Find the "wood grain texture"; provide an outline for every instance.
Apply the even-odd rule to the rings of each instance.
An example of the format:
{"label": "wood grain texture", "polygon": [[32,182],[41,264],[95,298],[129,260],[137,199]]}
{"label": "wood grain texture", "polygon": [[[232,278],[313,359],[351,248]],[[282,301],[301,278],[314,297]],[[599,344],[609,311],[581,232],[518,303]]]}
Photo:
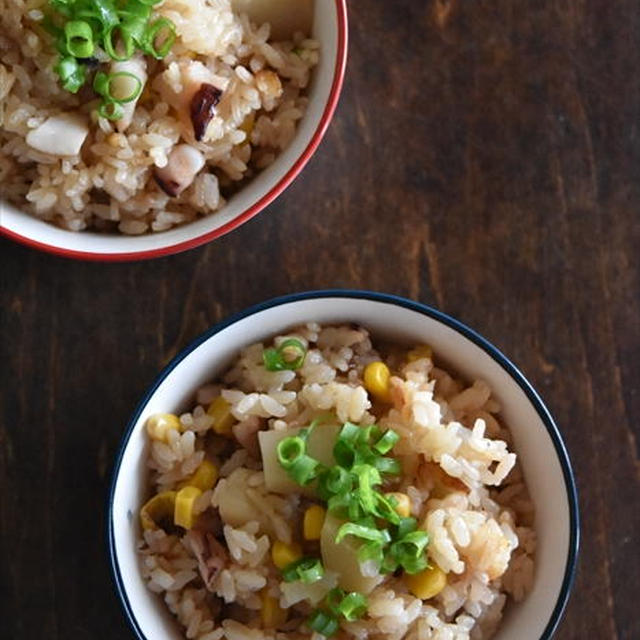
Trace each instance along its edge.
{"label": "wood grain texture", "polygon": [[2,241],[2,397],[0,433],[0,631],[2,638],[131,639],[111,586],[104,542],[104,507],[110,469],[124,425],[140,396],[160,368],[202,330],[229,314],[271,296],[312,288],[363,287],[405,295],[438,307],[475,328],[508,354],[541,392],[560,425],[570,451],[579,484],[583,534],[581,561],[575,589],[557,639],[640,639],[637,599],[640,587],[640,7],[635,0],[432,0],[352,1],[350,63],[342,102],[324,143],[296,183],[263,214],[214,244],[173,257],[139,264],[83,264],[41,254]]}

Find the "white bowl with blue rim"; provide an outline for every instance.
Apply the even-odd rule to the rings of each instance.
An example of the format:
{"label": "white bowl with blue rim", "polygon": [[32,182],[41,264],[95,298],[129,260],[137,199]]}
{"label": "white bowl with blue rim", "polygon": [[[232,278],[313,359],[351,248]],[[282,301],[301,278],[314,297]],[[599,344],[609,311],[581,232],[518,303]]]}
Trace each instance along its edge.
{"label": "white bowl with blue rim", "polygon": [[145,421],[151,414],[170,411],[176,413],[190,409],[196,389],[222,373],[243,347],[282,332],[295,325],[311,321],[327,324],[354,322],[367,327],[375,337],[405,343],[430,343],[439,358],[469,380],[481,378],[488,383],[502,407],[501,416],[510,429],[535,508],[535,528],[538,540],[534,583],[531,591],[522,603],[509,603],[495,640],[546,640],[553,635],[567,603],[575,572],[579,541],[578,505],[574,478],[567,452],[558,429],[540,397],[516,367],[497,349],[471,329],[435,309],[398,297],[374,292],[337,290],[301,293],[265,302],[238,314],[210,329],[186,348],[162,371],[137,408],[126,431],[115,466],[108,508],[108,540],[110,560],[117,591],[130,624],[140,640],[183,639],[183,633],[159,596],[149,591],[141,575],[137,544],[141,534],[137,514],[148,492],[147,482]]}

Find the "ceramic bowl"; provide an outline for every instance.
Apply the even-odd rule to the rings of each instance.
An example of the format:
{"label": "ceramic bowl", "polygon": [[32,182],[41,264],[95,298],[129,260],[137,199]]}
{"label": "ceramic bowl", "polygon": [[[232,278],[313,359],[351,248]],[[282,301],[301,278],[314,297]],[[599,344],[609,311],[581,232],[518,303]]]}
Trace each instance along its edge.
{"label": "ceramic bowl", "polygon": [[310,321],[325,323],[356,322],[369,328],[374,337],[407,343],[427,343],[433,346],[438,358],[469,380],[480,378],[486,381],[503,407],[502,416],[511,431],[536,512],[535,527],[538,538],[535,579],[532,590],[523,602],[509,605],[495,640],[537,640],[550,638],[558,624],[569,596],[576,564],[579,535],[577,495],[569,458],[557,426],[537,393],[513,364],[493,346],[472,330],[441,312],[405,299],[377,293],[346,291],[320,291],[289,296],[260,304],[213,327],[189,346],[164,369],[139,405],[126,431],[115,467],[108,514],[108,535],[110,559],[117,590],[131,625],[141,640],[178,639],[183,637],[161,599],[147,589],[141,576],[136,546],[140,534],[137,514],[146,494],[145,446],[146,440],[144,425],[148,416],[157,412],[179,412],[190,408],[195,390],[221,373],[244,346],[264,339],[298,324]]}
{"label": "ceramic bowl", "polygon": [[0,200],[0,230],[7,236],[32,247],[67,257],[90,260],[113,261],[137,260],[163,256],[183,251],[208,242],[234,229],[260,212],[276,198],[298,175],[316,150],[327,129],[337,104],[345,72],[348,40],[346,0],[322,0],[315,2],[313,36],[321,45],[319,65],[315,68],[309,90],[309,106],[298,126],[293,141],[277,158],[274,163],[261,172],[228,201],[219,212],[164,232],[134,236],[115,234],[101,234],[89,231],[73,232],[56,227],[20,210],[11,204]]}

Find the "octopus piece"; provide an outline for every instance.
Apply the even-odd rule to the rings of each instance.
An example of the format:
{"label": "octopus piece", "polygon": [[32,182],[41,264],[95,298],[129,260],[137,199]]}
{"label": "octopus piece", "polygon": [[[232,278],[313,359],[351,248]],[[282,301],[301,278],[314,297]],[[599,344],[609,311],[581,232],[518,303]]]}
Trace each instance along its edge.
{"label": "octopus piece", "polygon": [[26,143],[35,150],[57,156],[77,156],[89,132],[89,128],[85,118],[77,114],[71,113],[61,113],[61,114],[47,118],[43,123],[28,133],[26,137]]}
{"label": "octopus piece", "polygon": [[174,147],[169,156],[166,166],[155,170],[154,177],[157,183],[166,194],[172,197],[176,197],[192,184],[195,177],[204,166],[205,162],[204,156],[197,149],[190,145],[186,144],[181,144]]}
{"label": "octopus piece", "polygon": [[212,533],[192,529],[187,532],[184,538],[186,543],[196,557],[200,574],[206,588],[210,592],[214,591],[214,583],[219,573],[228,564],[228,555],[226,550],[222,544],[218,542]]}

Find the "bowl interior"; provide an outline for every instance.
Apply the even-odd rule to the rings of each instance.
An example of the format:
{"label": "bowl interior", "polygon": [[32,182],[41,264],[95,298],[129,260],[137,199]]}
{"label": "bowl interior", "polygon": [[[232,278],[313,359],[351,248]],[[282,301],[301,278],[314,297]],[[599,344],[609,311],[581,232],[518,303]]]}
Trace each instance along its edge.
{"label": "bowl interior", "polygon": [[298,126],[293,142],[275,159],[274,163],[261,172],[228,201],[219,212],[165,232],[135,236],[101,234],[89,231],[78,233],[58,228],[20,210],[11,204],[0,200],[2,226],[8,235],[43,249],[65,254],[89,254],[106,259],[110,257],[131,258],[142,257],[133,254],[156,252],[161,255],[189,248],[228,231],[257,213],[271,202],[298,174],[317,146],[327,126],[337,99],[344,67],[346,40],[346,24],[344,18],[344,0],[323,0],[316,3],[312,36],[320,42],[320,60],[313,72],[309,90],[309,106]]}
{"label": "bowl interior", "polygon": [[[144,423],[147,417],[156,412],[186,410],[191,405],[196,388],[222,372],[242,347],[302,322],[334,323],[344,321],[361,323],[372,331],[374,336],[403,342],[426,342],[433,345],[436,354],[469,379],[481,378],[488,382],[503,407],[503,416],[512,433],[536,511],[535,527],[538,535],[535,583],[525,602],[510,607],[496,636],[498,640],[540,639],[552,616],[560,594],[564,590],[568,564],[577,545],[565,477],[558,455],[559,439],[555,444],[541,415],[535,408],[524,389],[496,359],[468,337],[434,318],[412,309],[379,300],[336,297],[324,297],[286,302],[260,310],[231,323],[217,333],[205,338],[177,362],[172,363],[137,411],[117,469],[111,508],[111,550],[121,593],[130,618],[143,638],[183,638],[160,598],[148,591],[140,575],[136,547],[139,531],[137,512],[144,497],[146,480]],[[562,459],[569,474],[568,460]]]}

